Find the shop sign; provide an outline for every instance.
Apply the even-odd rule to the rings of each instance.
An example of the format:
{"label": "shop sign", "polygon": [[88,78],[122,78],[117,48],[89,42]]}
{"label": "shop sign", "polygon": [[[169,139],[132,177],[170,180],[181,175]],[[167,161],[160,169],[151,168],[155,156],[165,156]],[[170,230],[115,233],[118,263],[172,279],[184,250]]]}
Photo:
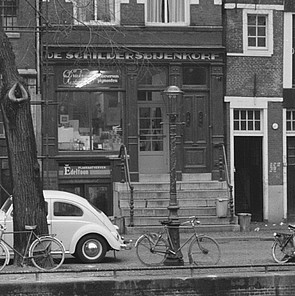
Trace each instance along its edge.
{"label": "shop sign", "polygon": [[113,85],[119,85],[120,81],[120,76],[119,72],[113,71],[108,71],[90,70],[86,68],[83,69],[79,68],[74,69],[67,69],[63,71],[62,76],[63,81],[63,85],[73,87],[79,88],[88,87],[94,87],[98,85],[108,86]]}
{"label": "shop sign", "polygon": [[70,177],[75,177],[88,176],[90,177],[98,175],[110,175],[110,167],[108,166],[72,166],[68,164],[65,165],[60,167],[59,172],[59,176]]}
{"label": "shop sign", "polygon": [[155,60],[176,61],[188,61],[192,60],[195,61],[199,60],[204,61],[223,61],[223,54],[215,52],[201,52],[197,51],[187,52],[94,52],[87,52],[83,53],[79,52],[49,52],[47,56],[48,60],[130,60],[150,60],[157,61]]}

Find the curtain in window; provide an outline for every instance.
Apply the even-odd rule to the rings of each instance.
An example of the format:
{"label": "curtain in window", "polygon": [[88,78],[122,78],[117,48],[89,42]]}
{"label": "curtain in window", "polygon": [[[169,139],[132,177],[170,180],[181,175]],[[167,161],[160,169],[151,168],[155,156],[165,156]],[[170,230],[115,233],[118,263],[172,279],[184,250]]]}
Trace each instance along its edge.
{"label": "curtain in window", "polygon": [[163,23],[180,22],[184,22],[185,20],[185,1],[183,0],[148,0],[147,3],[147,22]]}
{"label": "curtain in window", "polygon": [[184,5],[185,1],[181,0],[166,0],[168,1],[167,5],[168,13],[168,22],[184,22],[185,20],[185,16]]}
{"label": "curtain in window", "polygon": [[[110,22],[113,18],[114,20],[114,0],[96,0],[97,4],[96,8],[97,10],[97,16],[96,20],[100,20],[104,22]],[[113,2],[113,6],[111,3],[109,2]]]}
{"label": "curtain in window", "polygon": [[163,8],[164,0],[148,0],[147,3],[147,21],[150,22],[162,22],[162,15],[164,11]]}
{"label": "curtain in window", "polygon": [[114,20],[115,18],[115,4],[116,0],[76,0],[77,18],[78,20],[82,22],[88,22],[92,20],[97,21],[110,22]]}
{"label": "curtain in window", "polygon": [[94,19],[94,1],[92,0],[76,0],[77,15],[77,19],[82,22],[89,22],[89,21]]}

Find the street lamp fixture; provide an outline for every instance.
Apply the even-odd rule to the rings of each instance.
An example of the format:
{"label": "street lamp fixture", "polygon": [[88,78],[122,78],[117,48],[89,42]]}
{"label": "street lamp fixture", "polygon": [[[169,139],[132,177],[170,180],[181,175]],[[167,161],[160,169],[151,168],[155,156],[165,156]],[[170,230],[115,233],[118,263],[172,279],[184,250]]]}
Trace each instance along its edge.
{"label": "street lamp fixture", "polygon": [[[175,251],[179,248],[180,244],[179,229],[180,222],[178,214],[179,205],[177,200],[176,181],[176,138],[177,134],[176,130],[178,113],[179,113],[180,103],[181,98],[183,93],[178,86],[168,86],[163,92],[163,97],[167,110],[167,114],[169,118],[169,150],[170,180],[170,196],[168,209],[169,215],[167,223],[170,237],[171,237],[170,248]],[[180,250],[176,255],[170,254],[167,257],[164,262],[165,265],[184,265],[181,252]]]}

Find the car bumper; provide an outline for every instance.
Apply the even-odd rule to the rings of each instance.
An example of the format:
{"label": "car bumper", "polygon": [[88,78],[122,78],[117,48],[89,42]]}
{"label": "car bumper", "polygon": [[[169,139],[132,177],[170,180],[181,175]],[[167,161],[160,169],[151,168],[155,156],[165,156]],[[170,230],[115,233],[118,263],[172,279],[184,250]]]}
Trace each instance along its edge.
{"label": "car bumper", "polygon": [[121,244],[121,249],[124,250],[128,250],[132,249],[132,240],[124,240],[123,244]]}

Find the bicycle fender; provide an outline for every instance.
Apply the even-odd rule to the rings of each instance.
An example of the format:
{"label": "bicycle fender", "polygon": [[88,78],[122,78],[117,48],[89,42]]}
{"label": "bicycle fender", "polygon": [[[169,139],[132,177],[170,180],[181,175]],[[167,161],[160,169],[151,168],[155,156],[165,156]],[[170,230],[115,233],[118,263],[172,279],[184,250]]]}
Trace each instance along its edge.
{"label": "bicycle fender", "polygon": [[5,252],[9,255],[8,256],[6,259],[5,265],[9,265],[8,264],[10,260],[10,253],[8,248],[5,243],[1,242],[0,243],[2,246],[4,250],[5,248]]}
{"label": "bicycle fender", "polygon": [[150,235],[148,234],[144,234],[140,236],[135,243],[135,247],[137,247],[139,241],[144,237],[150,238]]}

